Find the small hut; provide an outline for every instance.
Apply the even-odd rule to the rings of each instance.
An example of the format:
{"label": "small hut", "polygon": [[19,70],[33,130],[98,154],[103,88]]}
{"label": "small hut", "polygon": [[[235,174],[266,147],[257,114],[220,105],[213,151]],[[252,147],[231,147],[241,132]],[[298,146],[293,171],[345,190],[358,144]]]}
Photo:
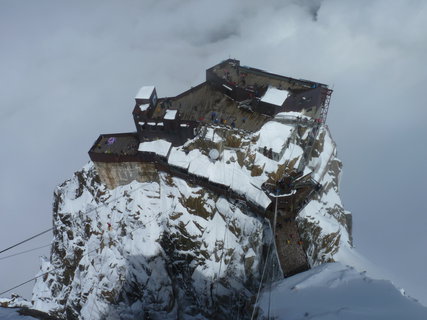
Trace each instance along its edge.
{"label": "small hut", "polygon": [[139,136],[142,136],[142,130],[141,126],[149,119],[151,118],[157,103],[157,95],[156,90],[154,86],[143,86],[138,92],[135,98],[135,106],[133,112],[133,116],[135,125]]}
{"label": "small hut", "polygon": [[269,115],[273,116],[279,112],[283,111],[283,106],[285,102],[289,95],[289,91],[276,88],[270,85],[264,95],[260,99],[258,104],[256,107],[256,111],[260,113]]}

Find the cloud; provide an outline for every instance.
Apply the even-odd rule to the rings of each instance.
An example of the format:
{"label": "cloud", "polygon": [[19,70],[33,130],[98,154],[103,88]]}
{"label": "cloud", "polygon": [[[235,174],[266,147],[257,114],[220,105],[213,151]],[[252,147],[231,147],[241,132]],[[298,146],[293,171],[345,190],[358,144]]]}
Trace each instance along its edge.
{"label": "cloud", "polygon": [[[141,85],[155,84],[160,96],[172,96],[203,81],[207,68],[230,56],[240,59],[242,63],[281,74],[328,83],[334,88],[328,122],[344,163],[343,195],[345,206],[354,213],[356,246],[375,262],[398,274],[401,283],[427,303],[427,297],[422,289],[427,286],[420,278],[427,262],[421,254],[427,244],[427,237],[420,226],[427,224],[422,193],[427,176],[424,164],[427,155],[424,139],[427,135],[425,123],[426,113],[423,91],[427,73],[423,66],[427,43],[427,4],[423,1],[366,1],[310,0],[232,1],[135,1],[127,0],[119,3],[115,1],[34,2],[4,1],[0,4],[0,37],[5,45],[0,53],[0,83],[3,93],[0,97],[0,134],[2,138],[2,157],[0,194],[5,195],[2,205],[2,226],[11,232],[0,232],[0,242],[5,245],[50,226],[52,189],[88,160],[87,151],[99,133],[133,131],[131,113],[134,95]],[[12,262],[8,267],[0,266],[0,273],[6,274],[20,263],[22,271],[2,283],[10,286],[25,278],[29,278],[37,271],[37,262],[30,265],[23,259]],[[396,260],[396,251],[403,258]]]}

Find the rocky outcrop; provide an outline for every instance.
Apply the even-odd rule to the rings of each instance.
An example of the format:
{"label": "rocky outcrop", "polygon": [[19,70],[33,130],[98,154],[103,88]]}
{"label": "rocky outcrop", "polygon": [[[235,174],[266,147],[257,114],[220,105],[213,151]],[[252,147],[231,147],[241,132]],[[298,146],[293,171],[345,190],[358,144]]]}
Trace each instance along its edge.
{"label": "rocky outcrop", "polygon": [[[228,199],[192,183],[161,172],[150,181],[135,181],[111,190],[101,183],[93,163],[89,163],[56,189],[53,210],[54,239],[50,258],[43,260],[40,272],[43,276],[37,279],[32,300],[34,308],[64,319],[222,319],[249,318],[267,257],[277,257],[267,254],[272,238],[269,220],[251,211],[244,202]],[[349,215],[343,208],[338,192],[341,163],[336,157],[335,146],[327,129],[323,128],[319,133],[306,169],[322,185],[322,189],[304,208],[297,217],[300,235],[311,266],[334,260],[341,249],[351,247]],[[277,162],[262,155],[261,151],[263,135],[239,133],[231,144],[229,136],[215,134],[215,142],[229,149],[230,165],[239,165],[250,181],[261,182],[271,180],[287,167],[297,166],[308,135],[305,130],[300,130],[283,139],[283,158]],[[202,151],[196,139],[189,147]]]}
{"label": "rocky outcrop", "polygon": [[314,173],[315,179],[322,185],[321,189],[299,214],[297,218],[300,234],[303,239],[305,249],[311,265],[313,266],[328,262],[335,262],[335,257],[341,247],[348,248],[352,246],[351,227],[351,213],[345,210],[342,204],[339,193],[339,184],[342,167],[342,163],[336,156],[336,147],[327,128],[323,128],[320,132],[314,148],[310,162],[308,166]]}
{"label": "rocky outcrop", "polygon": [[[41,272],[54,270],[36,282],[33,299],[34,307],[68,319],[103,319],[114,314],[121,318],[149,316],[154,319],[183,318],[192,316],[230,318],[241,309],[254,293],[258,283],[258,271],[262,253],[264,224],[263,220],[235,204],[195,186],[191,186],[182,180],[161,174],[159,182],[133,183],[110,191],[100,184],[93,165],[89,163],[71,179],[57,188],[55,192],[54,215],[54,240],[51,258],[43,262]],[[231,306],[223,303],[231,297],[237,297]]]}

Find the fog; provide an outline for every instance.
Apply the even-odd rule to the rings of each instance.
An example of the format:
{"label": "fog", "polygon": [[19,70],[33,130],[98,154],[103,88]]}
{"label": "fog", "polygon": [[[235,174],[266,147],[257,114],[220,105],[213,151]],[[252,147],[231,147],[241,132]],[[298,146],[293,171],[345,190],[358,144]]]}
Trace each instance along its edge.
{"label": "fog", "polygon": [[[196,0],[146,1],[22,1],[2,0],[0,4],[0,35],[2,46],[0,53],[0,135],[1,139],[0,186],[0,250],[25,238],[51,227],[53,190],[89,160],[87,152],[100,133],[134,131],[132,119],[133,98],[141,85],[155,85],[160,97],[175,95],[204,81],[205,69],[229,57],[239,59],[242,64],[289,76],[327,83],[334,89],[327,122],[338,147],[338,155],[344,165],[341,193],[345,208],[353,213],[355,248],[384,270],[384,275],[406,289],[408,293],[427,305],[427,254],[427,207],[423,197],[425,192],[427,149],[426,103],[422,92],[427,79],[427,68],[423,65],[427,46],[427,5],[426,1],[363,1],[321,0],[219,1]],[[0,260],[0,292],[33,277],[38,271],[40,254],[48,255],[48,250],[43,249],[27,254]],[[51,235],[47,234],[7,255],[51,243]],[[31,284],[14,291],[30,297]]]}

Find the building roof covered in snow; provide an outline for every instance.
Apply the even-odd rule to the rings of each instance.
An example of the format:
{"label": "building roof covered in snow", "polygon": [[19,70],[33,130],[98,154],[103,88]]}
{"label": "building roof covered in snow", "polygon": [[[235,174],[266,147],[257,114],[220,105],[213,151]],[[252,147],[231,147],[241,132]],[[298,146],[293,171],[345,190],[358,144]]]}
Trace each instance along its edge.
{"label": "building roof covered in snow", "polygon": [[153,141],[143,142],[139,144],[139,146],[138,151],[145,152],[151,152],[156,154],[160,156],[167,157],[168,154],[172,144],[170,142],[163,140],[155,140]]}
{"label": "building roof covered in snow", "polygon": [[155,86],[144,86],[140,88],[140,89],[135,97],[135,99],[150,99],[150,98],[152,94],[155,89]]}
{"label": "building roof covered in snow", "polygon": [[281,152],[287,140],[291,134],[293,130],[293,126],[281,123],[274,121],[270,121],[263,126],[259,132],[259,138],[257,142],[257,147],[262,148],[266,147],[267,149],[271,148],[273,152],[277,153]]}
{"label": "building roof covered in snow", "polygon": [[143,112],[146,111],[149,107],[151,105],[148,104],[142,104],[138,107],[141,109],[139,110]]}
{"label": "building roof covered in snow", "polygon": [[290,92],[286,90],[282,90],[271,86],[269,86],[266,92],[260,100],[260,101],[278,106],[282,106],[287,98]]}
{"label": "building roof covered in snow", "polygon": [[167,109],[164,118],[166,120],[172,120],[176,119],[177,115],[177,110],[173,110]]}

